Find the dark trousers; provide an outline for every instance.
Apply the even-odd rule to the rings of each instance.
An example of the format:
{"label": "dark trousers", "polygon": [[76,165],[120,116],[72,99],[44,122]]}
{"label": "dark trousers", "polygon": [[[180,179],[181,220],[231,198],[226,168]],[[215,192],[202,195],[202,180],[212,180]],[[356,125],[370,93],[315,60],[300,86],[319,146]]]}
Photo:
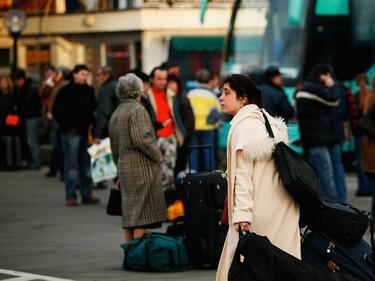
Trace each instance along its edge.
{"label": "dark trousers", "polygon": [[90,159],[89,155],[87,151],[87,137],[74,133],[67,133],[61,135],[61,139],[64,152],[64,162],[65,166],[64,173],[65,173],[64,177],[66,192],[66,199],[75,198],[77,197],[76,192],[76,188],[79,187],[80,193],[82,198],[88,198],[92,196],[92,186],[93,184],[91,176],[90,163]]}

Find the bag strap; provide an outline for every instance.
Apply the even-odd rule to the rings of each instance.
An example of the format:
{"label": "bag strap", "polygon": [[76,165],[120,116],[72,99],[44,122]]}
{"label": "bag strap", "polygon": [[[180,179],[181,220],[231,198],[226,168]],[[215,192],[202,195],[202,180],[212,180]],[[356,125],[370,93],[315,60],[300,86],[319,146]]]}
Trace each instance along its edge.
{"label": "bag strap", "polygon": [[371,214],[370,219],[370,232],[371,238],[370,238],[372,250],[373,266],[373,270],[375,273],[375,242],[374,238],[375,226],[373,222],[373,217]]}
{"label": "bag strap", "polygon": [[268,133],[270,137],[270,138],[274,138],[274,136],[271,126],[267,117],[263,110],[262,109],[262,113],[265,120],[265,125]]}
{"label": "bag strap", "polygon": [[[374,239],[375,226],[373,221],[374,217],[373,219],[373,215],[374,214],[370,213],[370,236],[371,236],[370,240],[372,248],[373,256],[375,255],[375,237]],[[375,271],[375,260],[374,262],[374,273]]]}
{"label": "bag strap", "polygon": [[[365,215],[370,218],[372,216],[370,215],[369,214],[362,210],[362,211],[356,208],[350,204],[346,203],[343,203],[341,204],[349,208],[350,208],[350,209],[355,211],[359,214]],[[334,203],[333,201],[332,203]]]}

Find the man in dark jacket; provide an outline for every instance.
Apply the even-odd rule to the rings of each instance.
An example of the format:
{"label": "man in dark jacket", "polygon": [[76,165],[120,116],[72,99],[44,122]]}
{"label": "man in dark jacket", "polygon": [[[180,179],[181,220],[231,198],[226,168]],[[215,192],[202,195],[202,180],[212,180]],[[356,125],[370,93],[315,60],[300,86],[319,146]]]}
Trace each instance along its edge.
{"label": "man in dark jacket", "polygon": [[30,167],[33,169],[37,169],[41,168],[40,153],[38,137],[38,130],[41,116],[42,112],[42,104],[37,92],[37,90],[34,86],[31,79],[26,78],[26,74],[24,70],[18,69],[15,74],[16,93],[17,105],[19,114],[21,119],[25,126],[26,138],[27,144],[29,151]]}
{"label": "man in dark jacket", "polygon": [[264,107],[270,115],[275,116],[281,117],[286,121],[294,116],[294,110],[289,102],[287,97],[282,86],[282,79],[281,74],[278,68],[274,66],[269,66],[265,71],[265,83],[261,84],[260,88],[262,95]]}
{"label": "man in dark jacket", "polygon": [[90,159],[87,151],[88,135],[88,130],[94,123],[94,112],[96,108],[96,103],[94,89],[87,84],[89,73],[88,67],[84,65],[76,65],[73,70],[73,81],[60,89],[56,97],[52,112],[54,117],[59,125],[64,153],[65,171],[66,202],[68,206],[77,206],[77,201],[76,188],[79,186],[83,204],[96,204],[100,201],[92,195],[92,181],[90,167]]}
{"label": "man in dark jacket", "polygon": [[325,198],[335,202],[338,202],[338,193],[335,182],[333,165],[331,158],[331,149],[338,141],[337,135],[335,129],[335,119],[333,115],[333,110],[339,103],[340,92],[331,75],[332,72],[330,67],[325,65],[316,65],[313,68],[307,80],[304,82],[300,91],[296,93],[297,114],[301,139],[305,154],[314,166],[319,177],[321,192]]}
{"label": "man in dark jacket", "polygon": [[117,98],[116,93],[117,80],[113,76],[113,72],[111,66],[106,66],[98,69],[96,73],[96,80],[100,86],[98,98],[97,118],[96,123],[95,129],[93,135],[94,139],[94,143],[99,144],[102,139],[108,137],[108,123],[111,116],[114,111],[119,103],[119,99]]}

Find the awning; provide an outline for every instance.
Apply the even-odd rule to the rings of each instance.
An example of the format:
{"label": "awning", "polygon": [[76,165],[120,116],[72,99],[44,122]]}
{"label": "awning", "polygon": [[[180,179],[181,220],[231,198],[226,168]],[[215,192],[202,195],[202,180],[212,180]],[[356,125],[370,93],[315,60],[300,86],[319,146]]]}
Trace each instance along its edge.
{"label": "awning", "polygon": [[[199,52],[203,51],[216,52],[222,52],[224,48],[224,37],[220,36],[199,37],[197,36],[187,36],[185,37],[172,37],[170,43],[170,53],[187,52],[195,51]],[[234,49],[237,53],[256,53],[260,51],[262,47],[263,37],[261,36],[235,36],[232,42]]]}
{"label": "awning", "polygon": [[196,36],[187,36],[185,37],[172,37],[170,41],[170,52],[188,52],[195,51],[199,52],[201,51],[220,52],[224,49],[224,37],[220,36],[204,36],[200,37]]}

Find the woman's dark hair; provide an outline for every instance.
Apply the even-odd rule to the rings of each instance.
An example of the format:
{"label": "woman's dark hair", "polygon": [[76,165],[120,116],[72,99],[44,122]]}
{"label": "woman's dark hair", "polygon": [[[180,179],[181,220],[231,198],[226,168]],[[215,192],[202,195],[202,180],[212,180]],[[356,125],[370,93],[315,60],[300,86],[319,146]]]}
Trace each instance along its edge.
{"label": "woman's dark hair", "polygon": [[168,75],[168,82],[172,81],[176,83],[178,88],[178,92],[176,94],[175,92],[176,96],[180,96],[183,92],[183,89],[181,79],[174,75]]}
{"label": "woman's dark hair", "polygon": [[255,84],[248,76],[239,74],[232,74],[224,79],[224,80],[221,84],[220,88],[222,88],[224,84],[228,83],[230,88],[236,92],[237,98],[243,97],[247,97],[248,104],[254,104],[258,106],[259,108],[263,108],[263,102],[261,92],[256,86]]}

